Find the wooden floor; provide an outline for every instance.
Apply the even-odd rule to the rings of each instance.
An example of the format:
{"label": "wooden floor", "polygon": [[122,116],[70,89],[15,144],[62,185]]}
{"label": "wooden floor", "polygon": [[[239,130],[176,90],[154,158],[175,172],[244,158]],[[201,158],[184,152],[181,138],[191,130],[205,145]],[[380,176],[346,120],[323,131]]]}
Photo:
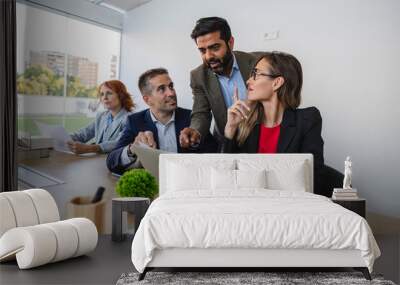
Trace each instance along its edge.
{"label": "wooden floor", "polygon": [[[131,245],[132,237],[120,243],[112,242],[110,235],[104,235],[99,237],[99,242],[96,250],[88,255],[28,270],[19,270],[17,266],[16,262],[9,262],[0,265],[0,285],[23,284],[115,284],[122,273],[135,271],[130,259]],[[374,273],[382,273],[386,279],[399,283],[400,265],[399,261],[400,257],[400,235],[376,235],[376,239],[382,252],[382,256],[375,262]]]}

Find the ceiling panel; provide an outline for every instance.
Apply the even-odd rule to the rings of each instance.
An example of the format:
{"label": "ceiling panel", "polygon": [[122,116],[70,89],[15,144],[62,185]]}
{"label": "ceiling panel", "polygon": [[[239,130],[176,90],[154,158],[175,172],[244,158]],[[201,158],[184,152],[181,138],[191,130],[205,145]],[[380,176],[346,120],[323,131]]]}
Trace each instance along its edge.
{"label": "ceiling panel", "polygon": [[128,11],[138,7],[138,6],[142,5],[151,1],[152,0],[105,0],[101,2],[103,2],[111,5],[123,10]]}

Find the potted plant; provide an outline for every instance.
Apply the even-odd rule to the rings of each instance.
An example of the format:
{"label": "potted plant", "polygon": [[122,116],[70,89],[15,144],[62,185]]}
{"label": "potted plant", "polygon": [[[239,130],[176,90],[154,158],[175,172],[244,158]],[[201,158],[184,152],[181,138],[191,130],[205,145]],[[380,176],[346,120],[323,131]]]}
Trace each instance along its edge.
{"label": "potted plant", "polygon": [[144,169],[133,169],[124,173],[120,178],[118,182],[116,187],[116,191],[120,197],[144,197],[152,199],[155,198],[158,193],[158,186],[155,178],[149,172]]}

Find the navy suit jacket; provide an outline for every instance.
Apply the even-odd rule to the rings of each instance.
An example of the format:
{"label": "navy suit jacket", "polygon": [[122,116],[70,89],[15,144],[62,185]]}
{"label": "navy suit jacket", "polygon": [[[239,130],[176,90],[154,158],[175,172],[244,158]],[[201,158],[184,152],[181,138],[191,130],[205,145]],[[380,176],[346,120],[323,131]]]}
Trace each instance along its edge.
{"label": "navy suit jacket", "polygon": [[[149,108],[143,111],[129,115],[124,128],[116,146],[112,152],[107,156],[107,166],[110,171],[116,173],[121,174],[126,170],[127,166],[122,164],[121,155],[124,147],[132,143],[139,132],[150,131],[152,132],[158,148],[159,146],[158,134],[157,129],[151,117]],[[177,147],[178,153],[190,151],[180,147],[179,140],[179,136],[182,129],[190,126],[191,117],[191,110],[180,108],[178,107],[175,111],[175,124]],[[200,152],[215,152],[217,148],[217,145],[210,134],[198,150]]]}

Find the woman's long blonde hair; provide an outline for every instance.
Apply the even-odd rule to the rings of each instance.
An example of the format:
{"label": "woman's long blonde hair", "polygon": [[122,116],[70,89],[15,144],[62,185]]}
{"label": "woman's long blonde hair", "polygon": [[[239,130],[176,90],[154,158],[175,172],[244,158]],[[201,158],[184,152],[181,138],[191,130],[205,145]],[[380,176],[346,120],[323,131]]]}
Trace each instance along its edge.
{"label": "woman's long blonde hair", "polygon": [[[282,76],[284,79],[284,84],[277,90],[278,99],[283,105],[285,109],[288,108],[295,109],[301,104],[301,91],[303,79],[301,64],[293,55],[281,52],[266,52],[260,56],[254,65],[254,67],[263,59],[267,60],[271,67],[270,74],[277,77]],[[239,124],[238,132],[236,139],[239,145],[243,145],[246,140],[258,122],[262,122],[264,115],[264,109],[260,100],[252,103],[250,107],[251,109],[247,118]]]}

